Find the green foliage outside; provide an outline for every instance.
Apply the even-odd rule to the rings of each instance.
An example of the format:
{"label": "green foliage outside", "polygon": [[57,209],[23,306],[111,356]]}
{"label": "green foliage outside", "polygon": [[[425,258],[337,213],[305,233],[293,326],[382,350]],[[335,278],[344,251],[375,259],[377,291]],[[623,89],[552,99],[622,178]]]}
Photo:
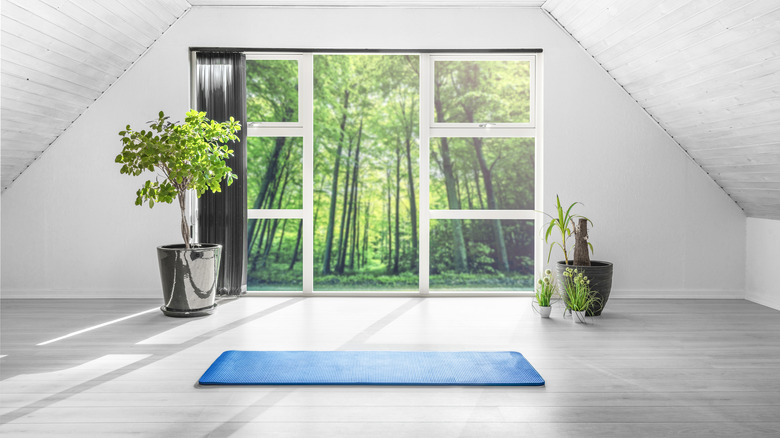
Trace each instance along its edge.
{"label": "green foliage outside", "polygon": [[115,162],[122,164],[120,173],[137,176],[146,171],[152,172],[159,171],[158,176],[153,180],[147,180],[137,192],[135,204],[140,206],[147,202],[150,208],[159,202],[168,203],[178,200],[181,212],[181,230],[186,249],[190,247],[189,228],[185,214],[185,197],[188,190],[194,190],[199,197],[208,190],[215,192],[221,192],[220,183],[226,179],[229,186],[236,177],[224,161],[234,153],[226,144],[239,138],[234,134],[241,129],[240,123],[231,117],[229,121],[221,123],[206,119],[206,112],[191,110],[186,113],[184,123],[171,123],[161,110],[157,120],[149,123],[149,130],[134,131],[128,124],[124,130],[119,132],[124,146],[122,152],[116,156]]}
{"label": "green foliage outside", "polygon": [[280,145],[276,175],[269,183],[266,195],[257,208],[270,209],[302,209],[302,161],[303,143],[301,137],[249,137],[247,141],[247,197],[250,208],[255,203],[263,186],[263,178],[266,170],[269,166],[276,148]]}
{"label": "green foliage outside", "polygon": [[[314,281],[316,290],[418,290],[419,146],[419,57],[408,55],[315,55],[314,60]],[[530,209],[533,205],[534,139],[468,139],[432,139],[431,150],[431,207],[436,208]],[[431,287],[441,289],[533,289],[533,221],[435,220],[431,222]],[[443,122],[485,121],[523,123],[528,121],[528,63],[480,62],[436,63],[440,116]],[[248,188],[250,208],[302,208],[301,139],[287,138],[250,138],[248,158],[249,173]],[[301,220],[270,219],[249,221],[249,266],[250,290],[300,290]],[[249,122],[297,121],[297,65],[293,61],[248,61],[248,96]]]}
{"label": "green foliage outside", "polygon": [[299,260],[295,263],[292,269],[289,268],[289,262],[280,260],[279,262],[271,260],[261,269],[256,268],[248,273],[248,285],[263,285],[262,290],[269,291],[300,291],[302,288],[302,264]]}
{"label": "green foliage outside", "polygon": [[451,123],[530,123],[530,63],[526,61],[509,60],[501,61],[483,61],[435,61],[434,66],[435,84],[434,97],[437,102],[433,116],[439,121]]}
{"label": "green foliage outside", "polygon": [[315,164],[314,227],[315,289],[417,289],[418,255],[418,154],[419,84],[417,72],[419,61],[418,56],[336,55],[323,55],[314,57],[314,144]]}
{"label": "green foliage outside", "polygon": [[298,121],[298,62],[293,60],[276,60],[272,61],[258,60],[248,60],[246,64],[247,76],[247,119],[251,122],[293,122]]}
{"label": "green foliage outside", "polygon": [[[479,210],[488,209],[484,174],[480,167],[476,152],[475,142],[482,142],[482,149],[485,162],[489,170],[495,194],[496,209],[534,210],[534,189],[535,143],[533,138],[447,138],[452,166],[452,176],[456,197],[460,201],[453,205],[460,209]],[[431,140],[430,203],[432,209],[449,209],[446,181],[441,154],[443,139],[435,138]]]}
{"label": "green foliage outside", "polygon": [[[250,209],[302,209],[302,139],[292,137],[249,137],[247,143],[247,204]],[[248,285],[251,290],[259,285],[266,290],[302,290],[302,221],[298,219],[248,220]],[[298,122],[298,65],[296,61],[286,60],[247,60],[247,112],[248,122]]]}

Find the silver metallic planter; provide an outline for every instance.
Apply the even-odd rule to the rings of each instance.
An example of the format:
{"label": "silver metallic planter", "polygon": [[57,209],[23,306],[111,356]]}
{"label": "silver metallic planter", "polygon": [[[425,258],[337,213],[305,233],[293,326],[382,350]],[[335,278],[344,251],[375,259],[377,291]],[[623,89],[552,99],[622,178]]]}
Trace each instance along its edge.
{"label": "silver metallic planter", "polygon": [[215,300],[222,246],[218,244],[193,244],[190,249],[186,249],[184,244],[161,245],[157,249],[164,300],[164,305],[160,308],[167,316],[186,317],[206,315],[212,313],[216,306]]}

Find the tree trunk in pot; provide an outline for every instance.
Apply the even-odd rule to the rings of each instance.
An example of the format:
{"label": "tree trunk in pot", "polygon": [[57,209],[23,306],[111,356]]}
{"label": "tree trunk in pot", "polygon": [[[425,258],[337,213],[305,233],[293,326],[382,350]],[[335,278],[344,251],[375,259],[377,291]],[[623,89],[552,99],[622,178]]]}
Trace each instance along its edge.
{"label": "tree trunk in pot", "polygon": [[575,235],[575,242],[573,260],[573,264],[576,266],[591,266],[591,262],[589,256],[587,240],[588,238],[587,219],[583,218],[579,218],[579,225],[575,227],[574,233]]}

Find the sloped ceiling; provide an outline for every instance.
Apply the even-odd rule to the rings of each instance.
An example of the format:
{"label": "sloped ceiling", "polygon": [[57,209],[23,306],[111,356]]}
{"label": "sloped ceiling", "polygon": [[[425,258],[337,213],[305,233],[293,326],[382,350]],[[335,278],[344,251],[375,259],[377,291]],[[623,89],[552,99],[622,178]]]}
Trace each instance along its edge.
{"label": "sloped ceiling", "polygon": [[152,0],[134,1],[112,0],[2,0],[2,33],[2,61],[0,74],[2,110],[0,123],[2,127],[1,183],[4,190],[81,114],[145,52],[190,6],[185,0]]}
{"label": "sloped ceiling", "polygon": [[582,45],[633,98],[675,139],[681,147],[751,216],[780,219],[780,3],[776,0],[546,0],[327,0],[323,1],[277,0],[2,0],[2,157],[2,187],[4,191],[39,155],[152,45],[189,7],[250,5],[267,6],[520,6],[541,7]]}
{"label": "sloped ceiling", "polygon": [[571,34],[607,71],[745,211],[748,216],[780,219],[780,2],[773,0],[734,1],[700,0],[639,1],[634,0],[548,0],[542,7]]}

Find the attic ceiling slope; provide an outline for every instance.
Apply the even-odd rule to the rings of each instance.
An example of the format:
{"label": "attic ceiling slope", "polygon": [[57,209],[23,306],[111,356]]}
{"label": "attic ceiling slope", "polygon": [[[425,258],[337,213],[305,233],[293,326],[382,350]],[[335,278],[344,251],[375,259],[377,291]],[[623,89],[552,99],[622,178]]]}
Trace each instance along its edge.
{"label": "attic ceiling slope", "polygon": [[633,0],[548,0],[542,7],[571,34],[584,48],[678,143],[750,217],[780,219],[780,67],[780,4],[775,0],[728,1],[698,0],[639,1]]}
{"label": "attic ceiling slope", "polygon": [[100,0],[3,0],[0,27],[2,31],[2,60],[0,77],[2,100],[2,123],[1,180],[3,191],[153,44],[190,6],[186,0],[146,0],[142,1]]}

